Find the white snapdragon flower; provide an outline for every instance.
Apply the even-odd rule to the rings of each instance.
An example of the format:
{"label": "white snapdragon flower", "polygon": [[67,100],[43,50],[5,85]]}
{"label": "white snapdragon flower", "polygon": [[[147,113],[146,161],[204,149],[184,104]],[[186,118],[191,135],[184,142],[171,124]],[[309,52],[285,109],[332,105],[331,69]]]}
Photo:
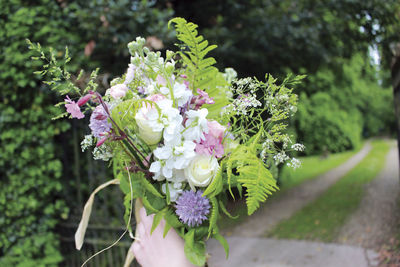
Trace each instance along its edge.
{"label": "white snapdragon flower", "polygon": [[128,85],[129,84],[132,82],[135,76],[135,71],[137,67],[135,65],[131,64],[129,64],[126,75],[125,79],[124,84]]}
{"label": "white snapdragon flower", "polygon": [[147,86],[145,89],[145,94],[146,94],[150,95],[154,93],[156,89],[156,85],[152,80]]}
{"label": "white snapdragon flower", "polygon": [[190,141],[183,141],[181,145],[177,146],[174,147],[173,152],[175,160],[174,161],[174,168],[177,169],[183,169],[187,167],[192,159],[196,156],[195,149],[196,145],[194,142]]}
{"label": "white snapdragon flower", "polygon": [[170,199],[172,202],[176,202],[176,201],[182,192],[183,192],[182,185],[181,183],[174,183],[172,184],[168,183],[163,183],[161,189],[164,194],[166,194],[166,188],[167,184],[168,184],[168,189],[170,197]]}
{"label": "white snapdragon flower", "polygon": [[179,110],[173,107],[172,106],[172,101],[168,99],[163,99],[165,100],[162,100],[157,103],[161,110],[163,116],[162,117],[162,122],[165,128],[163,135],[164,139],[165,142],[169,142],[176,138],[182,129],[182,123],[183,119],[179,112]]}
{"label": "white snapdragon flower", "polygon": [[[191,91],[187,89],[186,85],[182,83],[175,82],[174,84],[173,91],[174,98],[177,102],[178,106],[180,106],[180,107],[186,104],[189,100],[192,95],[192,93]],[[164,86],[160,88],[161,93],[171,98],[170,91],[170,89]]]}
{"label": "white snapdragon flower", "polygon": [[189,140],[193,140],[198,142],[202,139],[205,139],[204,133],[208,133],[208,125],[206,116],[208,115],[208,110],[204,108],[197,110],[189,110],[186,114],[188,119],[187,120],[185,124],[186,129],[183,133],[184,137]]}
{"label": "white snapdragon flower", "polygon": [[162,174],[161,171],[163,166],[163,162],[161,161],[154,161],[150,166],[149,171],[153,173],[154,173],[153,179],[157,181],[161,181],[165,180],[165,178]]}
{"label": "white snapdragon flower", "polygon": [[164,160],[154,161],[151,165],[149,169],[150,172],[154,173],[153,179],[158,180],[156,181],[161,181],[165,179],[169,179],[172,178],[173,172],[173,167],[172,169],[173,163],[172,161],[171,163],[171,159],[167,159],[169,160]]}

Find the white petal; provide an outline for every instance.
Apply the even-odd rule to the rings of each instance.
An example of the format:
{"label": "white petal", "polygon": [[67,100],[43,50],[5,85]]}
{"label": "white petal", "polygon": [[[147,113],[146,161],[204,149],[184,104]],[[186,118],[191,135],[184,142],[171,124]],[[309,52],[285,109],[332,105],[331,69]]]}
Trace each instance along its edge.
{"label": "white petal", "polygon": [[160,161],[156,161],[152,163],[149,169],[149,171],[155,173],[159,172],[161,168],[161,164]]}

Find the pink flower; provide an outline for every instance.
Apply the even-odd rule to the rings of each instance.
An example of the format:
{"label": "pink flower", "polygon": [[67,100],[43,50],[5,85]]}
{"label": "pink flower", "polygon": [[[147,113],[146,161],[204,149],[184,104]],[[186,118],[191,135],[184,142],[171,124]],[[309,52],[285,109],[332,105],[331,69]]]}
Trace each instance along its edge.
{"label": "pink flower", "polygon": [[75,118],[80,119],[84,118],[84,114],[82,113],[78,104],[70,99],[68,94],[64,100],[69,104],[65,104],[65,106],[67,110],[68,113],[71,114],[72,118]]}
{"label": "pink flower", "polygon": [[151,95],[147,97],[146,98],[146,99],[151,101],[156,102],[160,101],[166,98],[164,95],[160,94],[153,94],[155,95]]}
{"label": "pink flower", "polygon": [[104,143],[108,138],[108,136],[106,136],[102,137],[96,144],[96,147],[98,147],[104,144]]}
{"label": "pink flower", "polygon": [[111,88],[107,90],[107,94],[109,94],[115,99],[119,99],[125,96],[128,90],[128,87],[124,84],[118,84],[111,87]]}
{"label": "pink flower", "polygon": [[221,158],[224,154],[224,147],[222,143],[224,137],[224,133],[226,129],[225,127],[221,125],[216,121],[209,121],[207,122],[208,126],[208,130],[209,129],[208,133],[204,134],[205,138],[205,139],[200,140],[200,142],[196,144],[196,146],[195,151],[200,154],[207,155],[213,155],[218,158]]}
{"label": "pink flower", "polygon": [[209,131],[208,134],[211,135],[221,141],[224,137],[224,134],[226,130],[226,127],[223,126],[216,121],[208,121],[208,127]]}
{"label": "pink flower", "polygon": [[167,84],[167,82],[165,78],[159,75],[157,75],[156,79],[156,83],[162,86],[166,86]]}
{"label": "pink flower", "polygon": [[85,104],[92,98],[93,94],[93,92],[90,92],[90,93],[80,98],[77,103],[79,107],[80,107]]}
{"label": "pink flower", "polygon": [[216,102],[212,99],[214,98],[209,97],[208,93],[200,89],[197,89],[198,95],[194,96],[191,101],[192,102],[190,103],[195,105],[194,109],[199,109],[202,105],[207,104],[213,104]]}

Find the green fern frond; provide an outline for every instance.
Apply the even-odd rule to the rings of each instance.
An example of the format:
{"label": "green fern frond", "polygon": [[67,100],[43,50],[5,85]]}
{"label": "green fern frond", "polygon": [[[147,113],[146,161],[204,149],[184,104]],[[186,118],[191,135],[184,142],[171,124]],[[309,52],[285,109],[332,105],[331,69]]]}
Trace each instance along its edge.
{"label": "green fern frond", "polygon": [[217,61],[211,57],[207,57],[208,53],[216,48],[216,45],[209,45],[208,41],[203,38],[203,36],[198,34],[197,25],[182,18],[177,17],[169,21],[168,28],[172,23],[175,26],[177,39],[181,41],[184,45],[180,45],[181,49],[179,54],[186,69],[185,73],[188,77],[189,85],[194,94],[198,88],[205,91],[215,100],[215,104],[203,106],[209,110],[209,118],[217,118],[220,114],[222,108],[230,103],[227,94],[227,92],[229,85],[222,75],[214,65]]}
{"label": "green fern frond", "polygon": [[278,189],[276,182],[269,170],[266,167],[263,161],[257,157],[256,151],[253,148],[251,143],[250,146],[242,145],[237,148],[228,159],[230,166],[235,167],[238,174],[236,178],[241,185],[247,188],[246,198],[246,202],[248,209],[248,214],[251,215],[260,205],[260,203],[265,201],[268,196]]}
{"label": "green fern frond", "polygon": [[209,199],[211,203],[212,207],[211,213],[209,221],[208,238],[209,238],[216,228],[218,230],[217,223],[219,212],[218,202],[216,198],[214,197],[213,197]]}
{"label": "green fern frond", "polygon": [[243,186],[247,188],[246,199],[246,203],[248,207],[248,214],[251,215],[259,207],[261,202],[264,202],[270,194],[278,189],[276,182],[272,175],[266,167],[265,169],[264,163],[257,158],[248,163],[250,164],[238,168],[238,172],[241,174],[238,180]]}
{"label": "green fern frond", "polygon": [[[169,26],[174,22],[177,39],[184,43],[185,49],[179,52],[187,69],[188,80],[193,93],[198,88],[205,89],[206,83],[211,83],[218,71],[213,65],[216,63],[215,59],[211,57],[206,57],[208,53],[217,47],[216,45],[209,45],[207,40],[204,40],[203,36],[198,34],[197,25],[191,22],[187,22],[185,19],[177,17],[169,21]],[[199,86],[203,84],[203,88]]]}

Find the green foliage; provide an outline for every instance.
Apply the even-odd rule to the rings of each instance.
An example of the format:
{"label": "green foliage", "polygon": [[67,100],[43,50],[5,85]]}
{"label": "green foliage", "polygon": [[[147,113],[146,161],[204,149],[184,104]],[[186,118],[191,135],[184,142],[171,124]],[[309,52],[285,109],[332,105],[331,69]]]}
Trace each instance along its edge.
{"label": "green foliage", "polygon": [[320,1],[306,0],[299,1],[287,0],[250,0],[245,2],[236,0],[218,1],[192,1],[178,0],[173,2],[176,15],[188,18],[197,23],[211,42],[219,45],[219,49],[213,51],[213,55],[219,64],[232,67],[239,72],[239,77],[254,76],[261,78],[268,72],[279,78],[289,70],[295,73],[303,72],[311,75],[317,71],[323,66],[339,58],[350,58],[354,53],[367,50],[369,45],[375,42],[384,54],[385,69],[389,69],[391,60],[390,43],[395,43],[399,41],[399,2],[395,0],[382,1],[378,0],[357,0],[353,1],[345,0]]}
{"label": "green foliage", "polygon": [[219,215],[219,204],[216,198],[214,197],[210,197],[209,200],[211,204],[212,208],[211,209],[211,214],[209,218],[209,224],[208,233],[208,237],[212,236],[211,235],[214,231],[217,232],[217,222]]}
{"label": "green foliage", "polygon": [[308,98],[304,95],[301,95],[298,113],[298,127],[300,132],[299,137],[303,141],[306,148],[306,153],[309,154],[324,151],[338,152],[357,147],[361,141],[362,127],[362,118],[360,112],[354,108],[349,112],[342,109],[339,105],[328,93],[321,92],[315,94]]}
{"label": "green foliage", "polygon": [[342,60],[342,64],[329,68],[323,68],[308,80],[302,87],[304,93],[300,95],[299,111],[296,117],[296,123],[299,139],[303,141],[306,146],[306,153],[314,154],[326,151],[336,152],[357,147],[362,136],[367,137],[380,134],[386,134],[392,132],[395,124],[394,122],[393,99],[390,88],[381,88],[377,67],[370,62],[370,58],[357,54],[350,60]]}
{"label": "green foliage", "polygon": [[[0,66],[0,82],[3,88],[0,98],[0,141],[2,148],[0,159],[0,171],[2,178],[0,182],[0,226],[2,230],[0,234],[0,266],[57,266],[62,259],[59,249],[58,235],[52,232],[58,222],[68,216],[68,208],[60,197],[63,188],[60,180],[62,173],[62,165],[57,152],[61,150],[52,143],[56,136],[68,129],[68,124],[61,122],[53,123],[50,118],[56,115],[50,95],[44,93],[44,89],[33,72],[37,64],[30,61],[32,54],[27,48],[25,39],[30,38],[40,40],[45,40],[49,43],[56,45],[70,38],[74,39],[74,34],[68,34],[58,5],[53,1],[43,1],[35,6],[25,1],[0,1],[1,8],[0,15],[3,19],[0,22],[0,52],[3,56]],[[48,21],[47,17],[54,17],[53,21]]]}
{"label": "green foliage", "polygon": [[191,263],[197,266],[204,266],[204,265],[206,261],[206,249],[204,241],[199,241],[195,242],[195,229],[191,229],[184,237],[185,242],[184,249],[185,254],[188,258]]}
{"label": "green foliage", "polygon": [[55,266],[62,258],[57,250],[58,242],[56,235],[50,232],[61,218],[67,218],[68,212],[64,202],[56,196],[62,191],[62,185],[60,181],[62,165],[56,157],[56,148],[48,140],[67,128],[66,123],[53,123],[50,119],[56,108],[40,106],[46,101],[44,95],[37,95],[29,110],[25,109],[19,112],[11,106],[0,103],[1,112],[0,135],[0,141],[3,145],[0,160],[0,172],[4,175],[1,182],[0,199],[0,226],[3,230],[0,235],[0,250],[5,257],[0,258],[0,263],[4,261],[4,266],[25,262],[25,266],[32,266],[46,262],[51,266]]}

